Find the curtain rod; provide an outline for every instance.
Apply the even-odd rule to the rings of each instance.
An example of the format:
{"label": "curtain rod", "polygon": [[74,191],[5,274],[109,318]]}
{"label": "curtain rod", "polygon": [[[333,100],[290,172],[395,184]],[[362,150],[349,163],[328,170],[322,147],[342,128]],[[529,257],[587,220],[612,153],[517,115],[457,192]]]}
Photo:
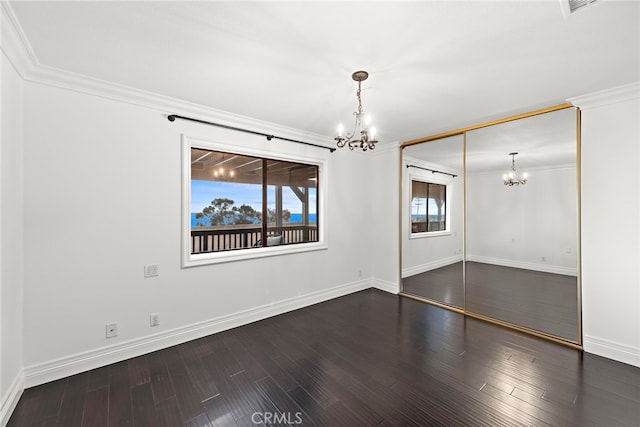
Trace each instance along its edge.
{"label": "curtain rod", "polygon": [[453,174],[436,170],[425,168],[420,166],[414,165],[408,164],[410,165],[406,165],[407,168],[411,167],[420,169],[432,172],[433,173],[437,173],[451,176],[454,178],[458,176],[458,175]]}
{"label": "curtain rod", "polygon": [[286,138],[255,131],[245,129],[222,124],[187,117],[173,114],[167,116],[168,120],[172,122],[176,119],[181,119],[200,123],[224,128],[237,131],[263,136],[269,141],[276,139],[307,145],[330,150],[330,152],[334,152],[337,148],[328,147],[317,144]]}

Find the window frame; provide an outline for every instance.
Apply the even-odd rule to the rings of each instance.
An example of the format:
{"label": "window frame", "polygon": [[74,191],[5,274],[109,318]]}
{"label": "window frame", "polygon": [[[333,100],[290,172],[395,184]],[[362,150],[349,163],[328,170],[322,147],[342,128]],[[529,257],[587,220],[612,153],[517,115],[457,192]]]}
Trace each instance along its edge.
{"label": "window frame", "polygon": [[[409,239],[427,238],[452,235],[451,226],[451,203],[453,187],[453,182],[451,177],[445,176],[427,176],[421,173],[410,173],[408,177],[409,182],[408,207],[408,223]],[[445,197],[445,230],[434,231],[412,232],[412,212],[413,194],[412,190],[413,186],[413,181],[430,184],[444,185],[446,194]]]}
{"label": "window frame", "polygon": [[[326,158],[289,154],[273,150],[271,146],[268,151],[244,146],[227,144],[216,141],[192,137],[182,134],[182,194],[181,201],[182,207],[181,248],[183,268],[253,259],[274,256],[328,249],[327,214],[328,163]],[[191,148],[218,151],[262,158],[307,164],[318,167],[317,198],[317,215],[318,241],[287,245],[269,246],[214,252],[191,254]]]}

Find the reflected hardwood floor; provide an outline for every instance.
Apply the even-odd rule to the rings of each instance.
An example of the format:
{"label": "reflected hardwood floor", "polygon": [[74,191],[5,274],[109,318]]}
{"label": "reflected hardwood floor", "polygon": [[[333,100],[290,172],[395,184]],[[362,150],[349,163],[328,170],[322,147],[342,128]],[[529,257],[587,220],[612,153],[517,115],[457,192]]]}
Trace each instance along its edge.
{"label": "reflected hardwood floor", "polygon": [[8,425],[12,427],[38,425],[89,426],[253,426],[255,421],[268,425],[285,425],[266,414],[286,414],[279,421],[301,422],[303,426],[530,426],[534,425],[575,426],[637,425],[640,418],[640,369],[575,350],[413,300],[370,289],[350,295],[25,390]]}
{"label": "reflected hardwood floor", "polygon": [[577,291],[577,277],[474,262],[466,262],[466,310],[572,340],[577,341],[578,322]]}
{"label": "reflected hardwood floor", "polygon": [[411,276],[402,278],[403,292],[434,300],[440,302],[457,307],[464,307],[463,267],[463,261],[455,263]]}
{"label": "reflected hardwood floor", "polygon": [[[466,310],[472,312],[568,339],[577,342],[578,320],[577,293],[577,277],[466,261]],[[461,262],[411,276],[403,279],[403,292],[415,295],[458,307],[463,307],[465,303]]]}

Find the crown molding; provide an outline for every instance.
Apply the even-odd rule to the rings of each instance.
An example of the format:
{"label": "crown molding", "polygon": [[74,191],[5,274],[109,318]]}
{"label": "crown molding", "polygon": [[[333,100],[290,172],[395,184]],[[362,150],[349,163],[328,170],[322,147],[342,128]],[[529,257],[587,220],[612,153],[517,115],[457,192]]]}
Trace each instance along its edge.
{"label": "crown molding", "polygon": [[1,49],[20,76],[24,79],[26,74],[30,73],[35,67],[40,65],[19,23],[11,6],[6,1],[0,1],[0,11]]}
{"label": "crown molding", "polygon": [[206,121],[211,121],[230,126],[247,128],[259,132],[284,136],[293,139],[305,140],[320,145],[333,148],[333,138],[331,137],[241,115],[139,89],[41,64],[38,60],[10,5],[2,0],[1,5],[0,23],[2,34],[2,51],[24,81],[46,85],[135,105],[160,111],[166,115],[175,114],[187,116]]}
{"label": "crown molding", "polygon": [[584,95],[570,98],[567,101],[583,110],[600,107],[616,103],[640,99],[640,82],[637,81],[632,83],[605,90],[599,91]]}
{"label": "crown molding", "polygon": [[373,155],[382,155],[391,152],[399,152],[400,147],[401,143],[400,141],[394,141],[391,142],[378,143],[373,151],[369,151]]}

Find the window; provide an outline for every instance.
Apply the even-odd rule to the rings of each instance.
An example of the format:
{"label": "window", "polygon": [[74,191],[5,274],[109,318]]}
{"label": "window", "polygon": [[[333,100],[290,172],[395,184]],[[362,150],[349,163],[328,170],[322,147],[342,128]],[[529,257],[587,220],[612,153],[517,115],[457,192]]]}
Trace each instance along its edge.
{"label": "window", "polygon": [[288,159],[272,158],[211,148],[198,144],[188,143],[187,157],[189,161],[185,188],[188,192],[188,223],[184,248],[185,266],[278,254],[318,247],[321,242],[319,214],[320,210],[319,183],[321,163],[305,163]]}
{"label": "window", "polygon": [[444,231],[448,231],[447,210],[447,185],[420,181],[411,179],[411,233],[427,233]]}

